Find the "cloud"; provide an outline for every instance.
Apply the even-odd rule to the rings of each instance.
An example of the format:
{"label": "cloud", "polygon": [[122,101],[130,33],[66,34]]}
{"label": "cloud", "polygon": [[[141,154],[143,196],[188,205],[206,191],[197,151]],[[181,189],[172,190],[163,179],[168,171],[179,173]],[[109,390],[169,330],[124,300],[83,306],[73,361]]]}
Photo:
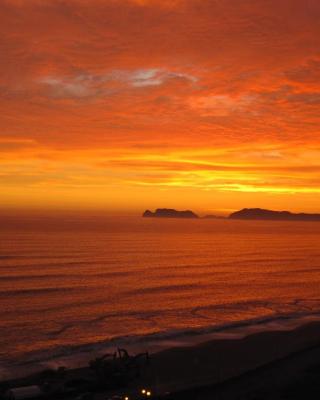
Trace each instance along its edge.
{"label": "cloud", "polygon": [[59,97],[71,97],[80,98],[92,96],[93,94],[97,95],[97,91],[90,87],[87,81],[81,77],[76,78],[71,80],[63,79],[55,77],[50,77],[41,78],[39,82],[46,85],[51,88],[51,92],[54,96]]}
{"label": "cloud", "polygon": [[197,78],[188,74],[180,72],[169,71],[162,69],[153,68],[150,69],[122,70],[120,69],[100,74],[95,74],[83,73],[68,77],[48,76],[43,77],[38,80],[39,83],[48,87],[50,96],[61,98],[73,98],[77,99],[92,98],[97,98],[107,96],[116,93],[120,93],[131,88],[150,88],[158,86],[177,80],[187,83],[193,83],[197,82]]}
{"label": "cloud", "polygon": [[311,59],[304,64],[296,66],[284,72],[289,80],[294,82],[308,84],[319,84],[320,78],[320,59]]}
{"label": "cloud", "polygon": [[191,108],[195,109],[200,111],[201,115],[208,116],[227,116],[232,113],[241,112],[250,110],[249,106],[250,107],[254,100],[254,96],[245,94],[241,96],[235,97],[230,96],[225,94],[223,95],[216,95],[200,96],[192,98],[189,101]]}
{"label": "cloud", "polygon": [[31,148],[36,147],[37,143],[34,140],[30,139],[16,139],[16,140],[8,138],[1,138],[0,136],[0,153],[3,152],[14,152],[18,150],[28,149]]}
{"label": "cloud", "polygon": [[[1,109],[0,136],[8,140],[0,144],[2,159],[16,163],[26,175],[39,158],[54,167],[58,157],[65,170],[70,170],[87,184],[90,179],[74,165],[74,157],[79,157],[85,165],[90,164],[91,179],[108,188],[110,180],[101,176],[107,168],[113,177],[114,193],[144,180],[141,169],[149,169],[145,174],[154,184],[164,177],[173,189],[182,182],[190,187],[213,188],[223,187],[223,178],[230,187],[242,189],[253,176],[261,187],[305,188],[316,187],[314,175],[318,173],[315,153],[319,147],[320,60],[320,4],[318,0],[272,0],[214,1],[192,0],[167,1],[159,0],[58,0],[37,1],[3,0],[0,4],[0,105]],[[137,162],[131,152],[146,160]],[[177,150],[183,151],[183,157],[175,158]],[[69,182],[67,175],[62,173],[62,181]],[[267,173],[273,176],[269,186]],[[85,160],[78,155],[88,152]],[[99,153],[106,151],[106,160]]]}
{"label": "cloud", "polygon": [[320,104],[320,91],[312,93],[308,92],[300,93],[295,93],[288,96],[288,101],[292,103],[303,103],[307,105],[316,105]]}
{"label": "cloud", "polygon": [[197,82],[197,78],[193,76],[186,73],[175,71],[170,71],[160,68],[140,68],[142,69],[128,70],[115,70],[108,74],[104,75],[103,79],[106,81],[114,81],[123,82],[133,87],[140,88],[138,87],[158,86],[162,85],[172,80],[181,80],[187,82]]}
{"label": "cloud", "polygon": [[147,69],[145,70],[138,70],[128,74],[128,81],[131,82],[132,86],[137,87],[152,86],[156,86],[161,85],[171,80],[177,79],[192,82],[194,83],[197,82],[197,78],[188,74],[184,73],[178,72],[167,71],[159,69]]}

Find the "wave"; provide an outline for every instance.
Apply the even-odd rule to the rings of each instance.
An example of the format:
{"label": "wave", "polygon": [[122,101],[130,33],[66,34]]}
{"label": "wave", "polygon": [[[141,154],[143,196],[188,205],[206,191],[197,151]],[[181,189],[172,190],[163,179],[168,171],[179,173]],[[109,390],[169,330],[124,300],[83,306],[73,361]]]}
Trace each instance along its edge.
{"label": "wave", "polygon": [[35,288],[25,289],[1,290],[0,293],[0,297],[18,296],[31,295],[40,295],[50,293],[60,293],[71,292],[76,292],[80,289],[84,289],[85,291],[86,287],[84,286],[70,286],[66,287],[62,287],[56,288],[51,287],[47,288]]}
{"label": "wave", "polygon": [[[35,280],[42,280],[40,279],[47,280],[53,278],[61,279],[62,278],[79,278],[79,273],[57,273],[55,274],[43,274],[21,275],[4,275],[0,276],[0,281],[12,281],[16,282],[20,280],[24,281],[26,280],[30,281]],[[135,272],[127,271],[109,271],[111,272],[96,273],[86,274],[87,278],[111,278],[131,275]],[[44,267],[41,265],[37,265],[37,267]]]}
{"label": "wave", "polygon": [[[11,362],[12,365],[22,367],[33,365],[44,366],[49,367],[61,363],[69,367],[75,366],[79,366],[79,359],[84,363],[98,355],[116,348],[117,347],[125,347],[133,351],[143,351],[147,350],[151,353],[173,347],[194,345],[217,338],[222,339],[232,337],[243,337],[255,332],[269,330],[279,330],[292,329],[307,322],[314,320],[320,320],[320,310],[310,312],[300,311],[263,317],[252,318],[245,320],[201,327],[197,328],[177,329],[171,329],[159,331],[143,335],[126,335],[113,337],[103,340],[84,344],[66,345],[62,345],[44,348],[40,350],[27,353],[16,362]],[[64,329],[59,330],[62,334]]]}
{"label": "wave", "polygon": [[[100,262],[88,261],[60,261],[62,262],[58,262],[36,263],[19,264],[11,265],[7,265],[2,267],[2,269],[16,270],[18,271],[23,270],[25,271],[30,269],[41,268],[49,269],[52,268],[68,268],[72,266],[91,265],[89,266],[100,265]],[[30,257],[31,260],[34,257]]]}
{"label": "wave", "polygon": [[[177,284],[175,285],[170,285],[152,286],[134,289],[135,290],[126,291],[125,294],[135,295],[138,294],[145,294],[162,293],[175,292],[175,291],[192,289],[197,288],[199,288],[199,284]],[[205,285],[201,285],[202,289]]]}

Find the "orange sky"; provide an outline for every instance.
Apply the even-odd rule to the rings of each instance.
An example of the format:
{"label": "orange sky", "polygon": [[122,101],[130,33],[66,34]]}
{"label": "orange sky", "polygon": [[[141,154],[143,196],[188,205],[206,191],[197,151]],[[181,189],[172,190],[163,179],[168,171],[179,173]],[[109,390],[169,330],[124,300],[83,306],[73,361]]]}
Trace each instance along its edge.
{"label": "orange sky", "polygon": [[315,0],[2,0],[0,6],[0,163],[1,208],[103,209],[110,213],[133,213],[159,206],[194,209],[200,213],[214,212],[225,213],[245,206],[320,212],[320,2]]}

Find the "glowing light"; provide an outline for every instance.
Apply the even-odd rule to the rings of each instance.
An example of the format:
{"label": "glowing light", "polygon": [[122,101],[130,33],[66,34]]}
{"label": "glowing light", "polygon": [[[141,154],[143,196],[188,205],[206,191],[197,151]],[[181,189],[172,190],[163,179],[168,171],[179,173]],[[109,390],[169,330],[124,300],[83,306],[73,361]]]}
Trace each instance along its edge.
{"label": "glowing light", "polygon": [[142,389],[141,392],[142,394],[146,394],[146,390],[144,389]]}
{"label": "glowing light", "polygon": [[147,391],[146,394],[147,396],[151,396],[151,392],[149,391]]}

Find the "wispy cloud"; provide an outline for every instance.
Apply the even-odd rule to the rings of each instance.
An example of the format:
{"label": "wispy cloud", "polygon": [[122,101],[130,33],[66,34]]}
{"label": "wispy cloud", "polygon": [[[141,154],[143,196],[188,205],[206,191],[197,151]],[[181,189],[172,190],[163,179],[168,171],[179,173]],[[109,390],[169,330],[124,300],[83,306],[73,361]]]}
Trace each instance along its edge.
{"label": "wispy cloud", "polygon": [[189,101],[190,107],[199,111],[201,115],[210,116],[227,116],[232,113],[247,111],[250,111],[249,106],[250,108],[255,99],[255,96],[251,95],[244,94],[240,96],[230,96],[225,94],[221,95],[216,95],[212,95],[204,96],[200,96],[192,98]]}
{"label": "wispy cloud", "polygon": [[158,68],[153,68],[151,69],[139,69],[131,71],[124,71],[118,70],[111,73],[111,79],[123,81],[134,87],[140,87],[157,86],[162,85],[172,80],[180,80],[194,83],[198,81],[196,77],[186,73],[170,71],[164,69]]}
{"label": "wispy cloud", "polygon": [[90,84],[90,80],[82,77],[78,77],[69,79],[65,78],[60,78],[52,76],[48,76],[39,80],[39,82],[45,84],[51,89],[50,93],[54,96],[63,98],[68,97],[83,98],[98,94],[96,90]]}
{"label": "wispy cloud", "polygon": [[120,69],[100,74],[95,74],[83,73],[72,76],[59,77],[57,76],[46,76],[39,79],[39,83],[45,85],[50,89],[49,94],[55,97],[64,98],[79,98],[79,99],[96,97],[96,98],[122,92],[131,88],[148,88],[160,86],[175,80],[187,83],[193,83],[197,82],[197,78],[186,73],[170,71],[162,69],[151,68],[147,69],[121,70]]}

